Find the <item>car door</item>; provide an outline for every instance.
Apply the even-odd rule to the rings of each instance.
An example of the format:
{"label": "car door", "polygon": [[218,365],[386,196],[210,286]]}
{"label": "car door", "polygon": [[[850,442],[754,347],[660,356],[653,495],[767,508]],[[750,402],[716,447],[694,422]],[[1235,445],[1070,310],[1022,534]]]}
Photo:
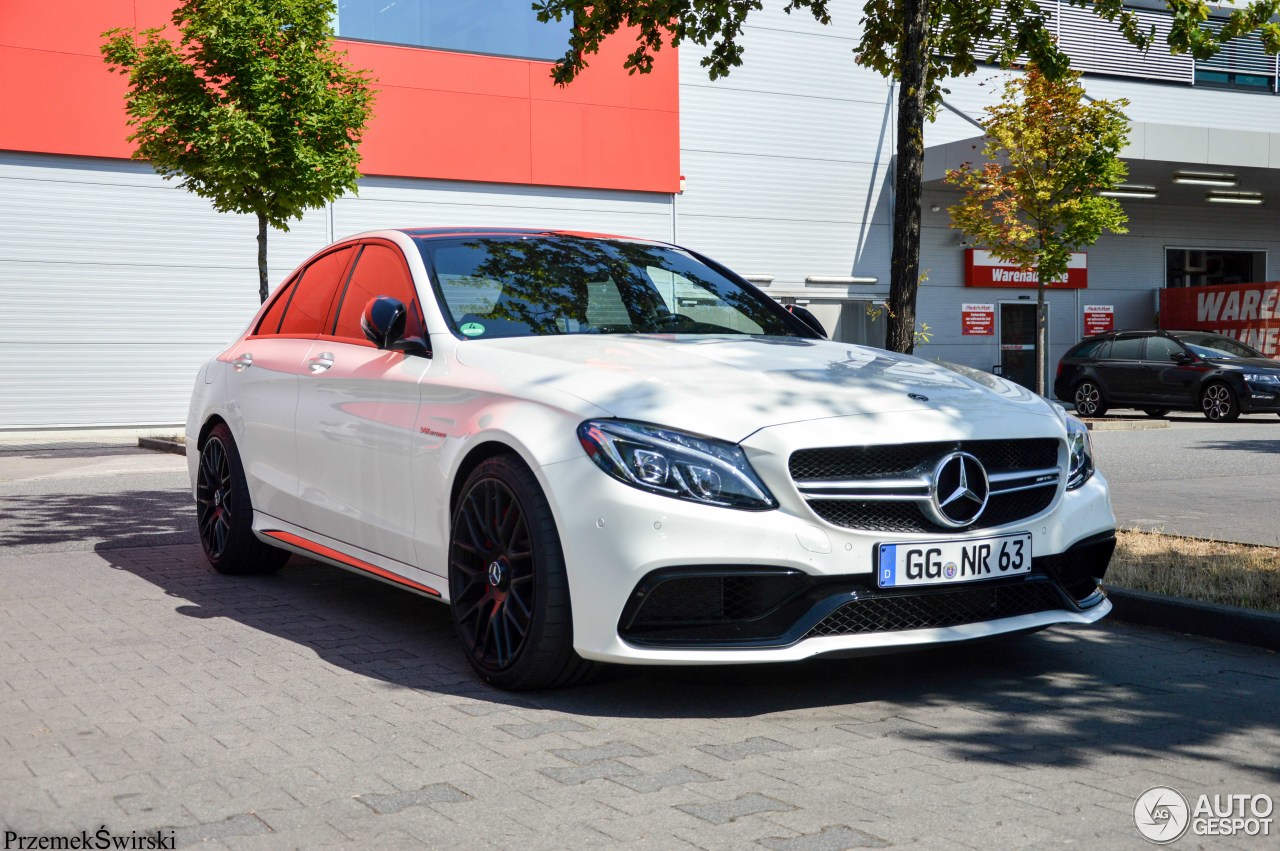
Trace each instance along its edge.
{"label": "car door", "polygon": [[1192,402],[1196,383],[1204,371],[1203,366],[1190,366],[1191,355],[1180,343],[1173,339],[1161,336],[1153,336],[1147,339],[1144,357],[1144,374],[1143,381],[1149,394],[1148,400],[1163,406],[1183,407]]}
{"label": "car door", "polygon": [[295,523],[300,516],[297,499],[298,457],[294,430],[299,388],[298,384],[305,362],[353,249],[349,247],[320,255],[281,287],[252,334],[241,340],[223,356],[232,365],[229,416],[237,433],[237,444],[256,511]]}
{"label": "car door", "polygon": [[1141,399],[1142,348],[1144,338],[1140,336],[1122,336],[1114,339],[1109,347],[1102,354],[1095,366],[1104,395],[1111,405],[1138,403]]}
{"label": "car door", "polygon": [[405,259],[395,244],[365,240],[323,335],[314,340],[300,384],[297,424],[297,437],[300,466],[299,495],[306,528],[366,551],[410,564],[416,561],[414,541],[415,495],[409,461],[420,401],[419,383],[434,365],[430,357],[376,349],[365,337],[359,323],[367,303],[376,296],[390,296],[404,302],[409,314],[405,336],[425,336],[420,307]]}

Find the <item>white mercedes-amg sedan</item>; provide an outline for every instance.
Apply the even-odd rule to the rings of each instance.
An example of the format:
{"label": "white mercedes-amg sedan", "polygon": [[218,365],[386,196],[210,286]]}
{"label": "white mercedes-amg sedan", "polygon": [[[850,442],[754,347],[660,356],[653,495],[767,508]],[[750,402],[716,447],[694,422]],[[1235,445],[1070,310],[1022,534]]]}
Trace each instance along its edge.
{"label": "white mercedes-amg sedan", "polygon": [[1017,385],[981,372],[824,339],[812,317],[791,313],[726,268],[689,250],[657,242],[566,232],[454,228],[375,231],[339,241],[310,258],[279,287],[238,340],[200,370],[186,430],[202,548],[217,571],[236,575],[277,570],[294,551],[448,603],[462,648],[480,677],[502,688],[529,689],[577,683],[599,662],[674,664],[773,662],[971,640],[1099,619],[1112,608],[1101,586],[1114,546],[1114,516],[1083,423]]}

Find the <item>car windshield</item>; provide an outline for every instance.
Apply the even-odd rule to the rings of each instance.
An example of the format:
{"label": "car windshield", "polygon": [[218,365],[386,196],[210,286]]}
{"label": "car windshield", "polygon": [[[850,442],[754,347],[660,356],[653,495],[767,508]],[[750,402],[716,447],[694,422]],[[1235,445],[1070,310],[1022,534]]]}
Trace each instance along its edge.
{"label": "car windshield", "polygon": [[1203,334],[1178,337],[1193,353],[1200,357],[1220,359],[1241,358],[1265,358],[1263,354],[1240,342],[1228,337],[1217,335]]}
{"label": "car windshield", "polygon": [[488,236],[450,239],[418,239],[419,248],[438,283],[442,305],[462,336],[480,338],[574,334],[624,334],[633,333],[802,336],[783,309],[762,293],[736,283],[682,250],[665,246],[617,240],[587,239],[569,236]]}

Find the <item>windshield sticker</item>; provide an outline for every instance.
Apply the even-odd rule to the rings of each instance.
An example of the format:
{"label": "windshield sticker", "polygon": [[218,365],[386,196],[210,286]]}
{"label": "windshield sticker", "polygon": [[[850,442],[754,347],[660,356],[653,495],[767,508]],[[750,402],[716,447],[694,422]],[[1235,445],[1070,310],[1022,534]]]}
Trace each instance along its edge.
{"label": "windshield sticker", "polygon": [[463,334],[470,337],[481,335],[485,332],[485,328],[481,323],[470,322],[462,325],[460,329]]}

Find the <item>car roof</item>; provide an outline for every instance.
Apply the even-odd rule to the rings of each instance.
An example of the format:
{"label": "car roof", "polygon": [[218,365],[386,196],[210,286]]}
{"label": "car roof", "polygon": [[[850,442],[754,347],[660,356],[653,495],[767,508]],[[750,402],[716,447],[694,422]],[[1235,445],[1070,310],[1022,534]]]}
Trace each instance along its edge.
{"label": "car roof", "polygon": [[532,235],[570,237],[590,239],[616,240],[662,244],[652,240],[643,240],[624,236],[600,233],[554,229],[497,227],[421,227],[417,228],[399,228],[400,232],[414,238],[444,238],[460,236],[528,236]]}

